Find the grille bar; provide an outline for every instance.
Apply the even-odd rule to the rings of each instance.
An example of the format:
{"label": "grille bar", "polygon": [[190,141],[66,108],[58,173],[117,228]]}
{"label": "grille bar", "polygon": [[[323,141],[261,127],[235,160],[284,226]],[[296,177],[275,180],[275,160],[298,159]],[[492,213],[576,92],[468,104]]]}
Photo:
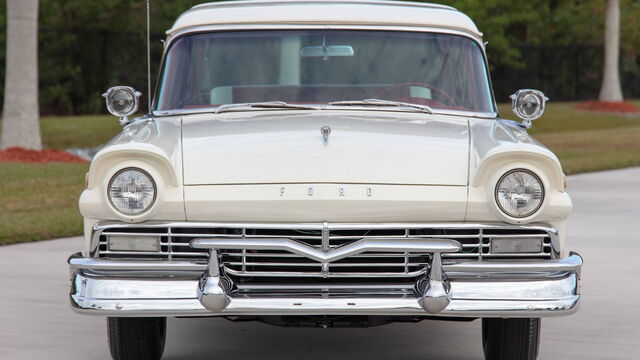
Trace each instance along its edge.
{"label": "grille bar", "polygon": [[[262,252],[258,253],[251,253],[247,256],[256,257],[265,257],[288,258],[298,258],[307,259],[306,257],[295,254],[285,252],[281,253],[273,253]],[[374,254],[360,254],[352,255],[351,258],[370,258],[393,257],[397,257],[399,253],[378,253]],[[240,253],[224,252],[224,255],[232,257],[243,257],[247,255],[247,253]],[[417,257],[424,256],[424,254],[408,254],[405,256],[412,257]]]}
{"label": "grille bar", "polygon": [[[230,266],[238,265],[253,266],[280,266],[289,267],[293,266],[308,267],[318,267],[321,265],[318,263],[287,263],[271,262],[267,263],[261,262],[225,262],[225,265]],[[405,263],[330,263],[329,267],[383,267],[405,267]],[[422,263],[414,263],[410,266],[426,266],[427,262]]]}
{"label": "grille bar", "polygon": [[[225,272],[229,275],[241,277],[281,278],[334,278],[380,278],[383,282],[385,278],[414,278],[426,273],[426,269],[417,270],[413,272],[406,273],[392,272],[328,272],[325,274],[319,274],[316,272],[295,272],[275,271],[271,272],[257,271],[251,271],[241,272],[225,268]],[[242,283],[246,283],[243,280]]]}

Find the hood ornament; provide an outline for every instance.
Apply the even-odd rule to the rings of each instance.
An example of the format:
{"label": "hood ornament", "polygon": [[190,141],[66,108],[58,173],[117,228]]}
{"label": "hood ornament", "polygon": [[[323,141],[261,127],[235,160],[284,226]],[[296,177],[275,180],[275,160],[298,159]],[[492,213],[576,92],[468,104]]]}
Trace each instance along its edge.
{"label": "hood ornament", "polygon": [[328,126],[323,126],[320,131],[323,137],[323,144],[326,145],[328,144],[329,136],[331,133],[331,128]]}

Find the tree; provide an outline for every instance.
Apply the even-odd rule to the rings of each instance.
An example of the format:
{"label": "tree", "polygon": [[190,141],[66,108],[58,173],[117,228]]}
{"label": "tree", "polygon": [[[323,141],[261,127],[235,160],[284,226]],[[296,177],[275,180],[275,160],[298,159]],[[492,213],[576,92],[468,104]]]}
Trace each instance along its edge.
{"label": "tree", "polygon": [[608,0],[607,5],[605,19],[605,25],[604,48],[605,52],[604,71],[601,89],[599,97],[599,101],[615,102],[619,102],[623,101],[619,72],[619,50],[620,28],[620,8],[618,0]]}
{"label": "tree", "polygon": [[0,148],[7,148],[16,146],[38,150],[42,148],[39,124],[37,39],[38,35],[38,0],[7,0],[7,36],[5,84],[2,133],[0,139]]}

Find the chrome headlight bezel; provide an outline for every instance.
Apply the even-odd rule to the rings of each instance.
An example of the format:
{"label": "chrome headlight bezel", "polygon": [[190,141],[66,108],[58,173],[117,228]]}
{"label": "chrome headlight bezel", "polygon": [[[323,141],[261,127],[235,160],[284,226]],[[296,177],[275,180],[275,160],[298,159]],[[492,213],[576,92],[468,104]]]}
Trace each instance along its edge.
{"label": "chrome headlight bezel", "polygon": [[[508,171],[501,176],[498,180],[495,185],[494,194],[494,201],[499,210],[505,215],[511,218],[518,219],[522,219],[529,218],[537,214],[542,207],[546,199],[546,191],[544,183],[541,178],[537,174],[530,170],[521,168],[517,168]],[[539,202],[536,207],[532,210],[525,214],[513,214],[507,211],[501,204],[499,198],[499,190],[502,183],[507,177],[513,174],[519,172],[526,173],[532,177],[538,182],[540,189],[540,198]]]}
{"label": "chrome headlight bezel", "polygon": [[[106,193],[107,198],[111,206],[118,214],[123,215],[129,217],[137,217],[145,214],[149,212],[149,210],[153,208],[156,202],[158,194],[158,187],[153,177],[146,171],[142,169],[135,167],[127,167],[121,169],[114,173],[107,184]],[[147,177],[153,188],[153,192],[151,201],[141,211],[135,212],[129,212],[125,211],[116,205],[113,200],[111,193],[112,186],[117,177],[127,171],[136,171],[143,175],[143,176]]]}

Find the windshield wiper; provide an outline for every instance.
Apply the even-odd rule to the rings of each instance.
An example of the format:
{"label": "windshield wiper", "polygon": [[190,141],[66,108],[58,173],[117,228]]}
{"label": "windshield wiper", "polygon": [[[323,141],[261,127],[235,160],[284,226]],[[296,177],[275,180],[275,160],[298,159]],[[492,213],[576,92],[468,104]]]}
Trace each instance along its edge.
{"label": "windshield wiper", "polygon": [[365,100],[340,101],[330,102],[329,105],[356,106],[360,105],[371,106],[384,106],[401,107],[405,107],[413,109],[422,112],[426,113],[433,114],[434,112],[432,108],[426,105],[422,105],[396,101],[377,99],[363,99]]}
{"label": "windshield wiper", "polygon": [[285,109],[314,110],[318,110],[318,108],[312,106],[293,104],[289,104],[283,101],[272,101],[268,102],[243,103],[227,104],[221,105],[215,109],[215,113],[219,113],[229,111],[239,110],[243,110],[255,108],[262,108]]}

